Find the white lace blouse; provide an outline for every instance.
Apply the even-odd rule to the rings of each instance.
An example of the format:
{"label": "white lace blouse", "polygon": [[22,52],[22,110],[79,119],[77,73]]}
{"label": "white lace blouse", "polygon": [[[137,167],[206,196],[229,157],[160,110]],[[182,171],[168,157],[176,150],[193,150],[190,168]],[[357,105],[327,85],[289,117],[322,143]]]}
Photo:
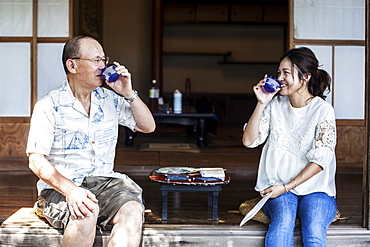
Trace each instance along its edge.
{"label": "white lace blouse", "polygon": [[277,179],[277,184],[282,184],[287,183],[291,180],[307,166],[311,161],[321,166],[323,170],[305,182],[290,191],[298,195],[304,195],[315,192],[323,192],[331,196],[336,196],[335,180],[336,164],[335,152],[336,138],[336,127],[334,111],[333,107],[328,103],[319,97],[315,97],[307,106],[300,108],[295,108],[291,106],[288,96],[277,96],[267,105],[263,113],[260,124],[259,135],[257,139],[250,147],[255,147],[266,142],[262,151],[258,172],[257,183],[254,190],[260,191],[272,185]]}

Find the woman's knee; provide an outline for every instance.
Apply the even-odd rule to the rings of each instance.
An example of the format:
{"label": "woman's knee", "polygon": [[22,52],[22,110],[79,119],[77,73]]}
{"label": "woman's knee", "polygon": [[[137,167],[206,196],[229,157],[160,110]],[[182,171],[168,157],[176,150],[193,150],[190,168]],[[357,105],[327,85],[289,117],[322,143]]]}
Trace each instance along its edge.
{"label": "woman's knee", "polygon": [[303,197],[301,200],[299,207],[298,214],[301,224],[302,240],[305,246],[325,246],[327,230],[334,218],[336,213],[336,203],[335,198],[329,196],[323,193],[314,193]]}
{"label": "woman's knee", "polygon": [[276,198],[268,200],[267,202],[263,208],[263,210],[267,216],[271,219],[271,221],[283,222],[287,222],[287,224],[292,221],[294,225],[297,213],[297,198],[294,194],[290,193],[286,193]]}
{"label": "woman's knee", "polygon": [[323,193],[313,193],[315,194],[308,195],[301,199],[299,206],[298,212],[298,216],[301,222],[302,226],[310,228],[324,227],[325,229],[330,225],[334,218],[336,214],[336,203],[335,198],[330,197]]}

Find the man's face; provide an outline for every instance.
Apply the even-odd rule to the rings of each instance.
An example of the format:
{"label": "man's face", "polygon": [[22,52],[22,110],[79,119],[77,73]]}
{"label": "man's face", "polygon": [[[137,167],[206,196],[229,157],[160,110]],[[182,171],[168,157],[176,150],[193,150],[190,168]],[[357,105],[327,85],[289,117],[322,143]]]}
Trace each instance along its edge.
{"label": "man's face", "polygon": [[104,60],[99,62],[93,60],[99,58],[101,58],[105,56],[102,46],[95,40],[89,38],[85,38],[80,41],[80,49],[78,57],[82,59],[74,60],[76,64],[76,76],[80,85],[84,87],[92,90],[99,86],[103,84],[104,80],[101,75],[101,71],[105,66]]}

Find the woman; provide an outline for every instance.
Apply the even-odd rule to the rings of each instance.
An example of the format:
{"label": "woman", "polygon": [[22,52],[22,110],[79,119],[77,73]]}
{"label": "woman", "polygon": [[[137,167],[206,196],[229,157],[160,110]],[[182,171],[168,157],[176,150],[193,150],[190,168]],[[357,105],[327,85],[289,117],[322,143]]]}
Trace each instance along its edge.
{"label": "woman", "polygon": [[303,246],[326,246],[326,231],[336,214],[336,197],[335,181],[336,161],[335,156],[336,134],[335,116],[332,106],[326,102],[324,92],[330,89],[331,79],[327,72],[319,68],[318,60],[315,55],[310,49],[302,47],[288,51],[280,60],[278,71],[278,79],[282,85],[276,92],[269,93],[263,89],[265,79],[261,80],[253,89],[258,101],[255,109],[249,121],[245,127],[242,139],[244,145],[248,147],[255,147],[264,143],[259,166],[257,181],[255,188],[263,196],[272,191],[274,192],[262,209],[271,221],[265,240],[265,246],[293,246],[295,222],[297,216],[300,221]]}

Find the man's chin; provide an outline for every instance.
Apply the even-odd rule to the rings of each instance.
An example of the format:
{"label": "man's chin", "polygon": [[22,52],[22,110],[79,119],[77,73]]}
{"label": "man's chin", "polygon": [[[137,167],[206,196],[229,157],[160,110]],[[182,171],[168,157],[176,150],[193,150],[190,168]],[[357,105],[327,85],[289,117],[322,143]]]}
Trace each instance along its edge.
{"label": "man's chin", "polygon": [[100,86],[101,87],[108,88],[106,89],[111,89],[110,85],[109,87],[108,85],[105,81],[104,79]]}
{"label": "man's chin", "polygon": [[104,83],[105,85],[105,79],[100,76],[98,76],[99,78],[99,83],[101,87]]}

